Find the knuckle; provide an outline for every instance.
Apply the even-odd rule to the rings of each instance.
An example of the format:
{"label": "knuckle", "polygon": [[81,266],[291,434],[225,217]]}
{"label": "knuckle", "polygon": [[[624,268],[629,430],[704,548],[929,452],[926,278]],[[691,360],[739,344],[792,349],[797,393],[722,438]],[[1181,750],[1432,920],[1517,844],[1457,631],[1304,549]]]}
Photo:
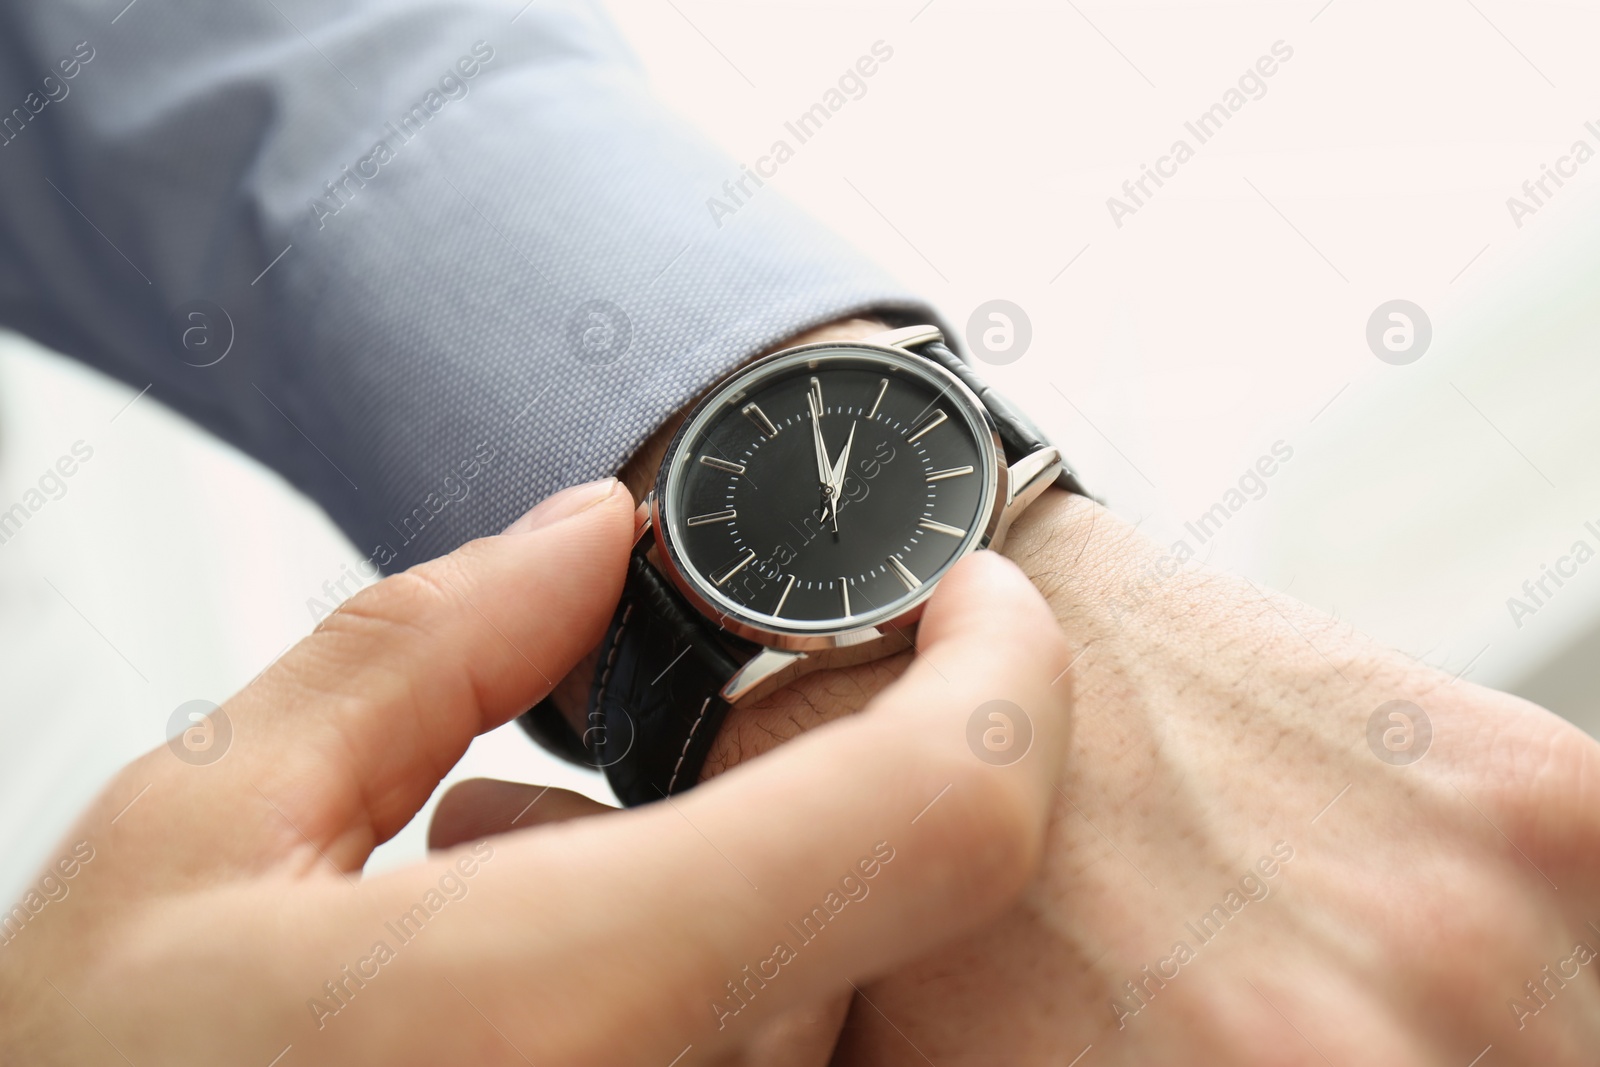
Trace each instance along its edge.
{"label": "knuckle", "polygon": [[[1540,968],[1540,944],[1553,943],[1544,919],[1532,909],[1523,889],[1504,876],[1489,875],[1474,866],[1457,861],[1432,864],[1428,880],[1452,886],[1427,909],[1415,909],[1396,899],[1381,923],[1385,958],[1406,961],[1402,966],[1418,1000],[1446,1010],[1459,1010],[1464,1006],[1503,1008],[1506,995]],[[1436,951],[1439,944],[1452,944],[1453,951],[1442,956]]]}
{"label": "knuckle", "polygon": [[342,604],[317,627],[318,631],[421,631],[426,629],[427,621],[459,599],[451,584],[450,566],[444,558],[421,564],[363,589]]}

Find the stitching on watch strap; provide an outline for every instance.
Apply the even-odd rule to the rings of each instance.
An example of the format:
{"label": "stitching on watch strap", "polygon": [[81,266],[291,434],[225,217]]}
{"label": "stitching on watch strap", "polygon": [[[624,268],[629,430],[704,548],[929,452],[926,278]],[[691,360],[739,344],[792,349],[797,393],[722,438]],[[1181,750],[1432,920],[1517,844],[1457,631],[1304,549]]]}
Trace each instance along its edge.
{"label": "stitching on watch strap", "polygon": [[704,719],[714,696],[707,696],[687,736],[677,760],[666,791],[667,796],[672,795],[686,755],[697,731]]}
{"label": "stitching on watch strap", "polygon": [[622,637],[626,629],[636,605],[631,600],[624,609],[622,617],[619,621],[608,651],[606,662],[596,689],[593,709],[603,715],[603,700],[620,647]]}

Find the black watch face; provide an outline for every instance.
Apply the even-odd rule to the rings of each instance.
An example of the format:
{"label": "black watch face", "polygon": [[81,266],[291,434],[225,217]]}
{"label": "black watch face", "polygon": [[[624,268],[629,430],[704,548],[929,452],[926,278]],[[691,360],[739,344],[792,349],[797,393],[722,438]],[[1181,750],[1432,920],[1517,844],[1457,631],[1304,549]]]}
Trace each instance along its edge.
{"label": "black watch face", "polygon": [[768,630],[803,633],[861,628],[895,616],[928,594],[933,583],[982,536],[995,500],[996,454],[990,429],[979,410],[948,374],[918,356],[842,347],[792,353],[755,365],[708,399],[679,437],[658,483],[668,550],[684,575],[710,605]]}

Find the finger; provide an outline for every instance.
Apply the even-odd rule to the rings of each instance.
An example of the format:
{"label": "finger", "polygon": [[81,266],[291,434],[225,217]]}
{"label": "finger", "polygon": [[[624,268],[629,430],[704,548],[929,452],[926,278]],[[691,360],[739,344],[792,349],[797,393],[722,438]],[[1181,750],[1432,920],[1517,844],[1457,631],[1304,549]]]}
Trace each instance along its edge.
{"label": "finger", "polygon": [[[587,708],[590,683],[599,654],[598,648],[591,648],[563,678],[559,679],[549,695],[550,700],[566,717],[576,732],[581,732],[585,725],[584,718]],[[649,508],[647,502],[642,502],[635,508],[633,540],[637,542],[649,520]]]}
{"label": "finger", "polygon": [[[988,921],[1016,898],[1036,865],[1068,734],[1069,697],[1055,681],[1068,661],[1066,644],[1042,598],[1011,563],[984,552],[954,567],[928,606],[914,664],[861,715],[834,722],[687,795],[599,820],[586,820],[497,841],[472,890],[474,905],[452,918],[457,937],[416,939],[416,986],[395,992],[399,1011],[420,1010],[437,996],[437,973],[449,973],[465,998],[534,1062],[577,1062],[596,1037],[584,1020],[580,991],[606,988],[608,1010],[631,1025],[606,1035],[608,1054],[618,1062],[669,1062],[692,1043],[696,1062],[754,1040],[764,1026],[792,1008],[817,1003]],[[1008,762],[968,743],[973,716],[996,700],[1027,720],[1032,739]],[[403,910],[437,869],[376,878],[364,887],[379,914]],[[359,1036],[380,1059],[387,1036],[374,1029]]]}
{"label": "finger", "polygon": [[207,767],[185,766],[160,749],[129,771],[136,778],[165,773],[132,823],[159,834],[162,816],[204,811],[183,839],[202,871],[226,866],[358,869],[374,846],[399,830],[417,812],[475,735],[502,724],[537,701],[600,639],[620,593],[633,528],[631,499],[614,479],[556,493],[503,535],[485,538],[360,591],[223,708],[233,733],[225,758]]}
{"label": "finger", "polygon": [[596,801],[582,794],[557,788],[489,779],[473,779],[458,783],[446,792],[435,809],[430,826],[428,846],[433,850],[445,849],[487,837],[542,825],[547,825],[593,815],[618,812],[617,808]]}
{"label": "finger", "polygon": [[[1569,908],[1600,890],[1600,743],[1553,713],[1512,696],[1466,684],[1457,698],[1456,715],[1464,740],[1448,748],[1449,755],[1475,772],[1462,795],[1468,796],[1551,885],[1567,891],[1560,899]],[[1569,916],[1580,926],[1595,918],[1579,903]],[[1483,737],[1493,737],[1497,743],[1483,743]]]}
{"label": "finger", "polygon": [[850,990],[820,1003],[791,1009],[763,1026],[756,1037],[729,1061],[728,1067],[823,1067],[830,1063],[851,1006],[854,991]]}

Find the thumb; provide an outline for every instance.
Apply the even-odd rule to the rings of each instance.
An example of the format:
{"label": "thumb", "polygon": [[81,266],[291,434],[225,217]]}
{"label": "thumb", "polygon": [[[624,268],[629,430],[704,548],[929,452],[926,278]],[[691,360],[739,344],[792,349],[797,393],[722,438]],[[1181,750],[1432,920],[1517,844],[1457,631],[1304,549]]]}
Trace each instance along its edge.
{"label": "thumb", "polygon": [[502,724],[536,702],[599,640],[621,590],[633,526],[630,496],[613,478],[559,492],[499,536],[485,538],[384,580],[357,594],[223,708],[233,735],[225,758],[207,767],[180,763],[164,747],[147,756],[163,775],[150,792],[148,826],[160,833],[160,802],[179,807],[165,814],[204,811],[206,819],[188,818],[184,841],[204,857],[203,867],[241,864],[256,870],[294,857],[304,867],[330,862],[341,871],[358,869],[374,846],[394,834],[417,812],[475,735]]}
{"label": "thumb", "polygon": [[459,782],[446,792],[435,809],[429,829],[428,844],[430,850],[443,850],[483,838],[598,814],[617,813],[619,809],[593,800],[583,794],[555,787],[479,778]]}

